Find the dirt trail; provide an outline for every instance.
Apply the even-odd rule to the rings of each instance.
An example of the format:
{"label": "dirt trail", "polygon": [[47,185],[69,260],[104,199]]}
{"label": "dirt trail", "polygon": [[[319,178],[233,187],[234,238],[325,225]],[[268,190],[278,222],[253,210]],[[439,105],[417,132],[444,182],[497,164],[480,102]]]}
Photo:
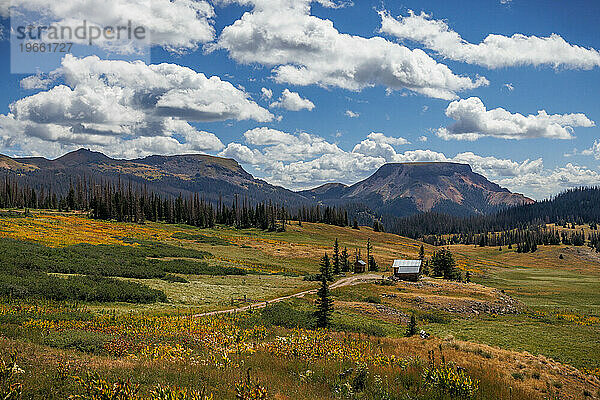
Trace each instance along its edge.
{"label": "dirt trail", "polygon": [[[276,298],[266,301],[259,302],[238,308],[214,311],[193,315],[193,317],[200,317],[216,315],[228,313],[241,312],[245,311],[264,308],[268,304],[276,303],[285,300],[293,298],[300,298],[308,294],[315,294],[318,289],[310,289],[293,294]],[[365,274],[361,275],[354,275],[340,279],[329,286],[330,289],[335,289],[341,287],[353,285],[369,281],[381,279],[383,275],[381,274]]]}

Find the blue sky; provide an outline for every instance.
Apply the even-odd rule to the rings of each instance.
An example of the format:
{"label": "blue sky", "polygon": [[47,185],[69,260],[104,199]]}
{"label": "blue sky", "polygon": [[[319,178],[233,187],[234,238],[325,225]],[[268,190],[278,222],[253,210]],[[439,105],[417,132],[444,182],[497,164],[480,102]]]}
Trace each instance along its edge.
{"label": "blue sky", "polygon": [[[94,10],[82,0],[67,0],[61,9],[40,0],[13,1],[14,10],[0,9],[5,40],[0,41],[0,152],[12,156],[40,155],[53,158],[83,146],[115,157],[134,158],[154,154],[204,153],[235,158],[250,172],[273,183],[297,190],[332,181],[353,183],[369,175],[386,162],[429,161],[469,162],[474,170],[510,189],[540,199],[574,186],[600,184],[600,52],[597,22],[600,18],[600,4],[593,1],[465,1],[457,5],[446,1],[398,1],[268,0],[154,0],[152,12],[145,19],[142,0],[118,0],[98,2]],[[57,56],[51,63],[32,56],[28,64],[50,74],[14,74],[11,70],[10,15],[22,10],[47,15],[56,23],[77,16],[101,27],[131,20],[150,29],[151,57],[139,63],[108,61],[106,44],[86,49],[99,57]],[[113,59],[124,55],[111,53]]]}

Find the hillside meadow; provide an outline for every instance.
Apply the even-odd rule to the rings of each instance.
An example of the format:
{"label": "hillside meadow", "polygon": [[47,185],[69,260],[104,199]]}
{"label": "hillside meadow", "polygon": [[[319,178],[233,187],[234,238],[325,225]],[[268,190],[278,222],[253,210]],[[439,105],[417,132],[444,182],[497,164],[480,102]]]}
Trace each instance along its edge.
{"label": "hillside meadow", "polygon": [[[585,399],[599,397],[600,347],[599,260],[585,247],[543,246],[535,253],[519,254],[507,249],[450,246],[462,271],[472,271],[472,284],[425,278],[417,283],[388,281],[389,267],[394,258],[417,258],[421,242],[361,227],[357,230],[319,224],[291,222],[285,232],[266,232],[254,229],[240,230],[219,226],[209,229],[157,223],[135,224],[89,220],[84,214],[33,211],[26,213],[7,210],[0,215],[0,346],[2,357],[1,390],[19,389],[26,399],[99,398],[98,387],[119,399],[234,399],[324,399],[328,398],[369,399]],[[364,258],[368,238],[381,272],[369,282],[360,281],[333,289],[334,309],[332,330],[314,330],[314,295],[310,294],[241,313],[201,317],[197,314],[254,304],[318,287],[303,276],[318,272],[320,257],[331,250],[335,239],[352,254],[359,247]],[[431,338],[403,337],[411,314]],[[436,249],[424,244],[427,257]]]}

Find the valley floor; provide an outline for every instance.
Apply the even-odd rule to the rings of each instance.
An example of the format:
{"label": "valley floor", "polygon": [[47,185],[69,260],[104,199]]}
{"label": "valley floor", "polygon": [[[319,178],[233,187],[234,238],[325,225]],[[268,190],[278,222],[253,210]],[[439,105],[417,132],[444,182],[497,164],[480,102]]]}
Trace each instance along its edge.
{"label": "valley floor", "polygon": [[[474,284],[425,278],[416,283],[390,281],[388,268],[394,258],[417,258],[420,242],[362,227],[358,230],[310,223],[293,223],[280,233],[218,227],[211,229],[153,223],[140,225],[90,220],[82,214],[35,212],[28,214],[4,212],[0,219],[0,287],[4,296],[0,306],[0,350],[5,363],[13,351],[23,372],[10,378],[22,383],[23,399],[62,398],[85,391],[94,379],[115,382],[126,377],[139,386],[139,396],[149,398],[157,383],[167,387],[186,387],[219,398],[261,398],[261,390],[274,399],[360,398],[371,399],[403,398],[426,399],[464,398],[493,399],[575,399],[600,398],[600,260],[585,247],[543,246],[535,253],[519,254],[507,249],[450,246],[462,270],[472,271]],[[325,252],[331,254],[334,238],[352,254],[370,239],[375,259],[384,271],[369,276],[349,274],[332,287],[334,310],[332,331],[315,331],[312,320],[317,283],[303,278],[318,271],[319,260]],[[97,285],[117,285],[120,281],[132,294],[123,302],[97,296]],[[411,314],[416,316],[418,327],[432,336],[427,339],[403,337]],[[452,383],[441,387],[431,374],[445,372]],[[80,302],[82,298],[59,298],[73,290],[96,300]],[[57,300],[35,300],[29,295],[38,290]],[[12,278],[12,272],[25,269],[41,274]],[[237,313],[214,315],[211,311],[237,309]],[[14,260],[19,251],[27,251],[28,259]],[[86,370],[98,372],[98,378],[86,378]],[[424,244],[427,257],[436,248]],[[43,278],[44,288],[34,280]]]}

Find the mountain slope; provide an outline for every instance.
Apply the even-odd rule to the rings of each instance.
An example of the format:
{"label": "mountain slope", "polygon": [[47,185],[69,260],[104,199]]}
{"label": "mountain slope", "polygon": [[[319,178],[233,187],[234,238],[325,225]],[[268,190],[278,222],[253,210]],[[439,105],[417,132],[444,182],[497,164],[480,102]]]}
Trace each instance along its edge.
{"label": "mountain slope", "polygon": [[20,158],[12,158],[4,156],[0,157],[0,174],[8,175],[35,188],[51,189],[64,194],[68,190],[71,182],[75,183],[79,180],[108,181],[115,183],[143,185],[150,191],[164,195],[188,195],[199,191],[205,199],[215,201],[221,197],[224,201],[232,202],[236,194],[240,196],[240,200],[245,197],[252,201],[270,201],[293,205],[309,203],[306,198],[290,190],[269,184],[263,180],[257,179],[243,169],[235,160],[205,155],[150,156],[142,159],[128,160],[113,159],[101,153],[80,149],[53,160],[38,157]]}
{"label": "mountain slope", "polygon": [[376,212],[398,216],[405,216],[428,211],[435,211],[458,215],[482,214],[491,212],[506,206],[534,203],[533,201],[520,194],[515,194],[488,180],[480,174],[474,173],[469,165],[454,163],[395,163],[384,165],[368,178],[353,185],[330,184],[306,191],[299,192],[305,196],[324,203],[338,203],[346,201],[361,202]]}
{"label": "mountain slope", "polygon": [[350,210],[359,210],[362,214],[371,212],[401,217],[429,211],[435,211],[459,216],[490,213],[506,206],[532,203],[533,201],[519,194],[514,194],[472,171],[469,165],[453,163],[409,163],[384,165],[368,178],[349,186],[338,183],[331,183],[306,191],[294,192],[253,177],[232,159],[196,154],[168,156],[154,155],[140,159],[128,160],[113,159],[101,153],[80,149],[53,160],[38,157],[18,158],[0,156],[0,174],[10,176],[20,182],[37,189],[51,190],[59,194],[66,194],[71,184],[79,182],[100,181],[125,184],[133,183],[137,187],[144,186],[150,191],[164,195],[187,195],[198,192],[207,200],[216,201],[220,198],[229,203],[237,196],[255,202],[269,201],[293,206],[317,204],[350,206]]}

